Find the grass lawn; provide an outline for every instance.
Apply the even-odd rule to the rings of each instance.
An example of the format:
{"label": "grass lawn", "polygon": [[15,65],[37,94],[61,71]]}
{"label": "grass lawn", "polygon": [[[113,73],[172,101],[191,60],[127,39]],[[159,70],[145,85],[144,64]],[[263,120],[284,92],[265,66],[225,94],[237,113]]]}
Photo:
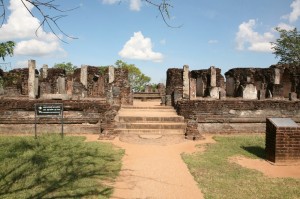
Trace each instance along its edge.
{"label": "grass lawn", "polygon": [[117,176],[121,166],[121,161],[124,151],[119,149],[114,148],[111,144],[107,144],[94,142],[84,142],[84,137],[65,137],[63,139],[58,135],[45,135],[40,137],[36,140],[32,137],[12,137],[0,136],[0,198],[21,198],[19,199],[28,198],[34,199],[43,198],[109,198],[113,190],[108,184]]}
{"label": "grass lawn", "polygon": [[229,163],[228,158],[233,156],[240,155],[251,158],[262,158],[266,155],[264,151],[265,145],[265,140],[264,136],[260,136],[254,135],[248,136],[242,135],[244,136],[218,136],[214,138],[217,142],[216,144],[209,144],[206,151],[188,155],[184,154],[182,155],[183,159],[187,164],[190,171],[199,185],[206,199],[255,199],[261,198],[264,199],[300,199],[300,180],[288,178],[270,178],[266,177],[260,172],[242,167],[234,163]]}

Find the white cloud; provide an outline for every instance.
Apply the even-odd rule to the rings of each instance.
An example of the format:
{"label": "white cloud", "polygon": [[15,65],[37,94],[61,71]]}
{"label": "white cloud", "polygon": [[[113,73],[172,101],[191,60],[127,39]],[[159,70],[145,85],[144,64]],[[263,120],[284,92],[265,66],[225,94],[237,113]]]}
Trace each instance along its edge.
{"label": "white cloud", "polygon": [[[142,6],[142,1],[140,0],[129,0],[129,4],[130,10],[136,11],[140,11],[140,10]],[[108,4],[110,5],[115,4],[120,2],[122,0],[102,0],[103,5],[104,4]]]}
{"label": "white cloud", "polygon": [[142,4],[141,0],[130,0],[130,9],[134,11],[140,11],[141,6]]}
{"label": "white cloud", "polygon": [[123,48],[119,53],[119,55],[123,58],[133,59],[142,60],[150,60],[156,62],[160,62],[164,59],[162,54],[157,52],[153,52],[152,47],[152,43],[150,38],[145,38],[142,33],[142,32],[138,31],[140,32],[135,32],[133,37],[131,37],[129,41],[127,41]]}
{"label": "white cloud", "polygon": [[50,55],[48,54],[54,55],[57,53],[63,54],[65,53],[63,49],[60,47],[60,43],[57,41],[50,42],[42,41],[36,39],[33,39],[29,40],[18,42],[16,46],[14,51],[15,55],[20,55],[39,56],[45,56]]}
{"label": "white cloud", "polygon": [[296,22],[298,19],[300,15],[300,0],[294,0],[290,6],[292,8],[292,12],[289,14],[288,18],[290,22],[291,23]]}
{"label": "white cloud", "polygon": [[275,37],[273,33],[269,32],[268,32],[261,34],[257,32],[254,31],[255,25],[256,25],[256,21],[254,19],[250,19],[248,22],[244,22],[239,26],[239,30],[236,35],[236,44],[237,44],[236,48],[239,50],[247,50],[259,52],[272,52],[271,46],[270,42],[274,40]]}
{"label": "white cloud", "polygon": [[281,29],[289,30],[293,30],[295,27],[291,25],[284,23],[280,23],[276,26],[279,27]]}
{"label": "white cloud", "polygon": [[114,4],[118,2],[120,2],[120,0],[103,0],[102,2],[105,4]]}
{"label": "white cloud", "polygon": [[[31,16],[20,0],[10,0],[10,4],[9,9],[11,13],[8,18],[7,23],[3,24],[2,28],[0,30],[0,40],[4,41],[11,40],[17,41],[15,51],[15,55],[26,55],[33,56],[31,55],[42,56],[47,55],[63,51],[60,45],[59,39],[52,33],[47,33],[41,28],[38,29],[39,25],[39,20]],[[30,10],[34,7],[25,1],[24,2],[29,10]]]}

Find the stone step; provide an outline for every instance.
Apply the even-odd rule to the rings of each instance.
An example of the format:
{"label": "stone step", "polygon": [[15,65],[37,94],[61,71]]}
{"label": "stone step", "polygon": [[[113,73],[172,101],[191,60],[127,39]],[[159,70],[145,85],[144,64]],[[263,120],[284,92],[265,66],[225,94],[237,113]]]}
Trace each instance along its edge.
{"label": "stone step", "polygon": [[186,124],[184,123],[119,123],[118,126],[118,128],[125,129],[138,129],[136,130],[143,129],[154,129],[152,130],[161,129],[184,129],[186,128]]}
{"label": "stone step", "polygon": [[184,118],[180,116],[167,116],[163,117],[147,116],[119,116],[118,119],[119,122],[137,123],[141,122],[145,123],[156,122],[160,122],[165,123],[165,122],[169,123],[173,122],[175,123],[182,122],[182,123],[184,122]]}
{"label": "stone step", "polygon": [[128,134],[143,135],[183,135],[185,134],[185,130],[183,129],[117,129],[116,128],[115,133],[124,135]]}
{"label": "stone step", "polygon": [[173,110],[175,109],[171,106],[122,106],[122,109],[127,110],[134,110],[145,109],[149,111],[154,110]]}

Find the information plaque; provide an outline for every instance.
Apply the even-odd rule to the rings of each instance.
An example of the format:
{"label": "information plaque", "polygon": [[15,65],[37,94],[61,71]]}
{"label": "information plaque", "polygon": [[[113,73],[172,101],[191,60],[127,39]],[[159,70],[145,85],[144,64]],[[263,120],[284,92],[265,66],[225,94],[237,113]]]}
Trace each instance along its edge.
{"label": "information plaque", "polygon": [[35,105],[35,138],[37,138],[37,119],[42,117],[59,118],[60,118],[61,124],[61,134],[63,138],[63,123],[64,125],[63,118],[63,104],[61,103],[38,103],[36,104]]}

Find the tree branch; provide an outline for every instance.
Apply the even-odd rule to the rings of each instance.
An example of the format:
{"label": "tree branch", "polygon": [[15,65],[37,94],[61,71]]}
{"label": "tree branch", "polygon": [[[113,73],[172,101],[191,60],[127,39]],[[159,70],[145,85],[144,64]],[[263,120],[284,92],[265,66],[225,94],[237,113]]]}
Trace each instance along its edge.
{"label": "tree branch", "polygon": [[144,1],[153,6],[157,7],[157,9],[158,9],[163,20],[166,25],[171,28],[178,28],[182,27],[182,25],[178,26],[174,26],[170,25],[167,21],[167,19],[170,19],[169,8],[173,8],[173,6],[167,2],[170,0],[161,0],[161,3],[154,3],[153,0],[144,0]]}
{"label": "tree branch", "polygon": [[[65,36],[72,39],[78,39],[74,37],[72,37],[64,32],[60,27],[56,21],[68,15],[51,15],[47,14],[47,11],[51,10],[55,10],[59,13],[64,13],[77,9],[78,7],[66,10],[59,9],[59,5],[55,4],[55,0],[42,1],[40,0],[20,0],[32,17],[36,17],[38,18],[36,15],[40,15],[40,24],[35,33],[38,37],[38,30],[43,27],[43,29],[46,25],[54,35],[60,40],[65,43],[68,43],[65,41],[60,37],[59,38],[59,33],[61,33]],[[1,11],[0,18],[2,18],[1,25],[0,23],[0,28],[2,27],[6,20],[6,5],[4,4],[4,0],[0,0],[0,9]],[[39,13],[35,15],[28,7],[26,4],[26,2],[32,5],[38,12]]]}

